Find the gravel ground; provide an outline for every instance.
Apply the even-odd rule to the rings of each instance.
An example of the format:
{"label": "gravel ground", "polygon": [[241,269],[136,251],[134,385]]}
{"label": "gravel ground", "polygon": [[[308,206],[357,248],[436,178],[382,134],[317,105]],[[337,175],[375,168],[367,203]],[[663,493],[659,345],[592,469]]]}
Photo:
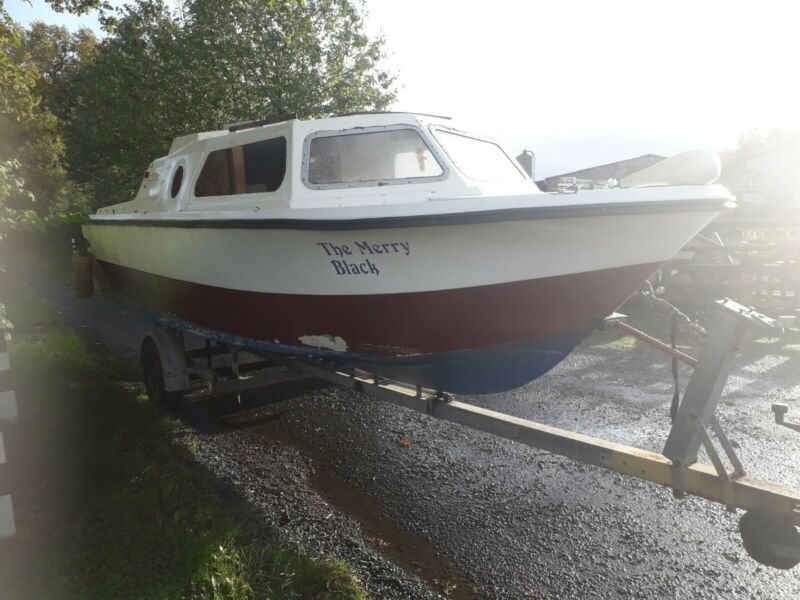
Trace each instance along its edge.
{"label": "gravel ground", "polygon": [[[451,598],[760,598],[772,600],[800,598],[800,571],[778,571],[751,561],[740,544],[738,518],[716,505],[692,498],[676,502],[668,490],[375,401],[365,395],[316,384],[293,384],[246,395],[241,408],[225,403],[194,409],[187,419],[198,440],[197,458],[234,493],[243,497],[285,539],[298,544],[312,555],[342,558],[350,563],[376,598],[435,598],[448,589]],[[668,363],[660,353],[611,333],[598,333],[549,374],[526,387],[503,394],[462,399],[503,412],[659,452],[669,429],[668,408],[672,393]],[[769,405],[777,400],[790,405],[789,417],[800,421],[800,341],[796,335],[780,342],[754,341],[746,345],[717,413],[751,476],[800,488],[800,433],[774,425]],[[26,277],[72,321],[123,358],[131,359],[146,323],[101,300],[74,301],[64,287],[29,273]],[[665,322],[650,318],[637,324],[664,335]]]}

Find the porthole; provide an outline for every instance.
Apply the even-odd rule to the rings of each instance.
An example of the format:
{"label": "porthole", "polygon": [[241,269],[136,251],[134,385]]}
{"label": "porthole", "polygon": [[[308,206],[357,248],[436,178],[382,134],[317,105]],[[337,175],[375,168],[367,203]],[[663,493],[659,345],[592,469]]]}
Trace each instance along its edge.
{"label": "porthole", "polygon": [[181,165],[179,165],[174,172],[171,185],[171,198],[175,198],[178,194],[181,188],[184,172],[184,167]]}

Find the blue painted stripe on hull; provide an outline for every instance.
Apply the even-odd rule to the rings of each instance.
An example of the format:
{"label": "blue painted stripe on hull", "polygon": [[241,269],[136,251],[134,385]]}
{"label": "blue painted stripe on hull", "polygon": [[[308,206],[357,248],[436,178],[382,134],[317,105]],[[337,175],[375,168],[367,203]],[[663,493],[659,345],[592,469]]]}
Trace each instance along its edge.
{"label": "blue painted stripe on hull", "polygon": [[590,332],[584,331],[545,339],[523,340],[501,345],[449,352],[408,357],[380,358],[376,359],[362,357],[352,365],[400,381],[417,384],[436,390],[462,394],[487,394],[507,391],[529,383],[554,367],[570,353]]}
{"label": "blue painted stripe on hull", "polygon": [[224,343],[264,351],[300,357],[319,358],[330,361],[340,368],[357,368],[399,381],[441,391],[464,394],[483,394],[503,392],[525,385],[553,368],[571,352],[591,331],[586,330],[552,337],[517,341],[501,345],[430,354],[388,357],[291,346],[233,335],[195,325],[168,315],[158,314],[153,318],[158,324]]}

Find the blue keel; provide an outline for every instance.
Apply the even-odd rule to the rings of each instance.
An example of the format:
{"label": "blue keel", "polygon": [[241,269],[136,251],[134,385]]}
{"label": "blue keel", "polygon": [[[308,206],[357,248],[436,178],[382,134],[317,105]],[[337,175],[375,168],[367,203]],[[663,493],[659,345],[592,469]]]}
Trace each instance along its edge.
{"label": "blue keel", "polygon": [[486,394],[506,391],[525,385],[553,368],[571,352],[591,331],[585,330],[551,337],[517,341],[499,345],[440,353],[389,357],[293,346],[241,337],[198,326],[168,315],[159,314],[154,317],[158,324],[219,342],[263,351],[330,361],[337,368],[356,368],[402,382],[440,391],[463,394]]}

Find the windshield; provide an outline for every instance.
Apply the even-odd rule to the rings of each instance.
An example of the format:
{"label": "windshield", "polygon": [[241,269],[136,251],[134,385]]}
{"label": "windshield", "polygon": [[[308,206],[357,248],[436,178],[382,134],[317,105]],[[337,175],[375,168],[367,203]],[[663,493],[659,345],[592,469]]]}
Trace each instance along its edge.
{"label": "windshield", "polygon": [[466,176],[476,181],[514,183],[518,183],[526,179],[522,172],[516,167],[512,159],[495,143],[445,130],[435,129],[434,135],[457,168]]}
{"label": "windshield", "polygon": [[312,139],[309,147],[308,182],[315,185],[336,184],[358,184],[381,183],[396,180],[439,177],[445,172],[417,131],[407,128],[370,132],[319,136]]}

